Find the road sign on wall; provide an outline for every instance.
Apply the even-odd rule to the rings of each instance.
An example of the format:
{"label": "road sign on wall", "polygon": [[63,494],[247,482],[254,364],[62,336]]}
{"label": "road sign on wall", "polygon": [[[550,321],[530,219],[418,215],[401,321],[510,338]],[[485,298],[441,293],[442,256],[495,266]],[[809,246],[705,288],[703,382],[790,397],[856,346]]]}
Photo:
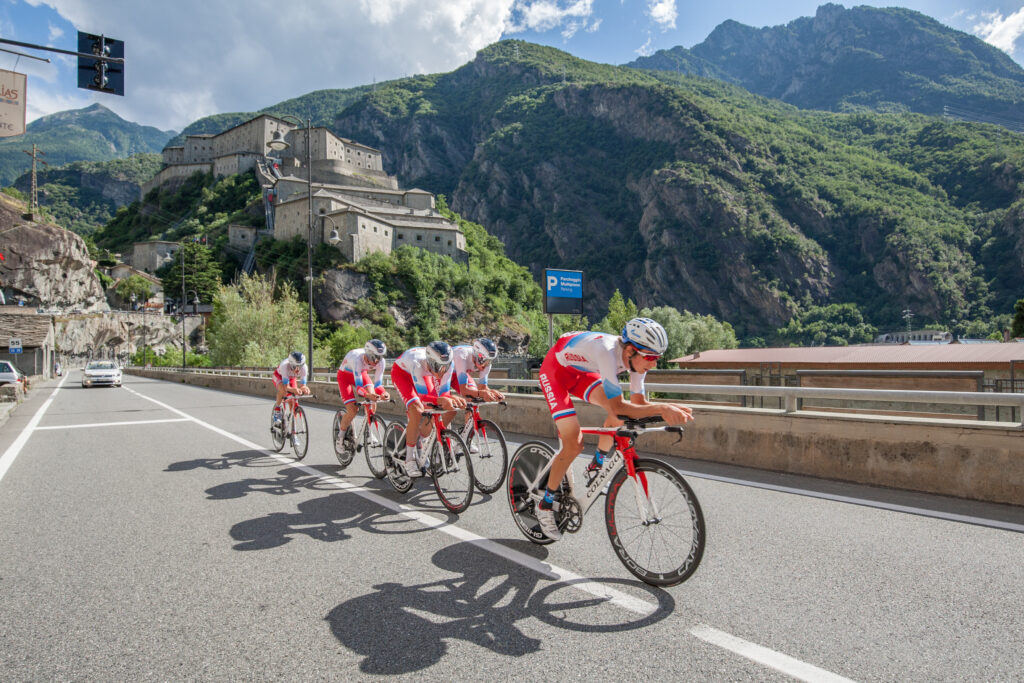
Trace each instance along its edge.
{"label": "road sign on wall", "polygon": [[8,353],[15,354],[19,354],[23,352],[22,345],[22,340],[19,338],[9,338]]}
{"label": "road sign on wall", "polygon": [[544,312],[548,314],[566,314],[583,315],[583,282],[582,271],[545,269],[545,295]]}

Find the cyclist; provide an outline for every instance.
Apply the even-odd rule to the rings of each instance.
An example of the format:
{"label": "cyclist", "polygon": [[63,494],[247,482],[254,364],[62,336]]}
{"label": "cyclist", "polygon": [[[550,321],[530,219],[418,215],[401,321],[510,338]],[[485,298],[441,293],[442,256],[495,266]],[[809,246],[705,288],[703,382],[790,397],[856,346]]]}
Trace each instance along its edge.
{"label": "cyclist", "polygon": [[402,397],[406,407],[408,422],[406,433],[406,458],[405,463],[408,477],[420,477],[426,464],[426,454],[419,453],[418,445],[420,437],[429,435],[432,426],[429,420],[420,423],[425,402],[436,404],[440,408],[447,411],[465,407],[465,401],[460,396],[451,396],[452,352],[450,345],[442,341],[432,341],[425,347],[413,347],[401,354],[392,366],[391,374],[392,382]]}
{"label": "cyclist", "polygon": [[[558,540],[561,536],[552,510],[555,495],[566,472],[573,461],[583,450],[582,435],[571,395],[606,409],[605,427],[621,426],[618,414],[634,418],[659,416],[671,425],[678,425],[693,419],[691,409],[681,405],[648,401],[645,396],[644,379],[647,372],[654,367],[668,345],[667,334],[660,324],[650,318],[634,318],[627,322],[621,335],[592,332],[572,332],[562,335],[546,355],[539,373],[540,384],[560,438],[560,449],[554,456],[544,497],[537,509],[536,515],[540,529],[549,539]],[[594,472],[603,465],[603,458],[613,452],[614,442],[612,435],[601,435],[597,452],[588,467],[588,472]],[[625,401],[617,378],[620,373],[628,373],[630,381],[630,399]]]}
{"label": "cyclist", "polygon": [[[348,431],[358,411],[356,396],[372,401],[387,400],[391,397],[382,385],[385,367],[386,346],[380,339],[371,339],[361,348],[353,349],[346,354],[337,372],[337,382],[346,413],[341,417],[339,438],[352,438]],[[370,371],[374,372],[372,382],[369,375]]]}
{"label": "cyclist", "polygon": [[[452,348],[453,356],[453,365],[452,388],[458,395],[478,398],[484,401],[500,401],[504,399],[504,394],[487,386],[491,366],[498,353],[497,348],[493,341],[487,338],[479,338],[470,345],[458,345]],[[445,414],[442,419],[447,426],[454,417],[454,411]],[[470,452],[476,454],[479,450],[475,443],[469,443]],[[478,373],[479,387],[471,375],[472,371]],[[472,418],[467,414],[467,424]]]}
{"label": "cyclist", "polygon": [[[276,426],[282,420],[281,405],[286,394],[307,395],[311,392],[307,386],[308,371],[304,354],[299,351],[293,351],[275,370],[272,377],[276,392],[276,398],[273,410],[273,421]],[[297,439],[297,435],[292,438]]]}

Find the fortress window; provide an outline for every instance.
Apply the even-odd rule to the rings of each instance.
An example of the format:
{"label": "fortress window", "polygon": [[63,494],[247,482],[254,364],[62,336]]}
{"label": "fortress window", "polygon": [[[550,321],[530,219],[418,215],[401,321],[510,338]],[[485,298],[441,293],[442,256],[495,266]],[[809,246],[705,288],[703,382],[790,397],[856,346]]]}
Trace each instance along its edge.
{"label": "fortress window", "polygon": [[397,239],[401,240],[404,239],[404,234],[402,233],[398,233],[397,235]]}
{"label": "fortress window", "polygon": [[435,236],[435,241],[438,242],[440,241],[440,236]]}
{"label": "fortress window", "polygon": [[416,237],[417,241],[421,241],[422,239],[422,235],[417,235]]}

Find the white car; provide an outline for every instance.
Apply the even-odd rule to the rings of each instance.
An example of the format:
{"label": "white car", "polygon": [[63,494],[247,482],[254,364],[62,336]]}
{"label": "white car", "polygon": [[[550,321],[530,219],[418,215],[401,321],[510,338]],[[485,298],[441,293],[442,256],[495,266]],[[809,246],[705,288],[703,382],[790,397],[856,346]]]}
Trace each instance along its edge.
{"label": "white car", "polygon": [[7,361],[0,361],[0,384],[4,384],[13,383],[24,380],[24,375],[11,363]]}
{"label": "white car", "polygon": [[121,371],[115,362],[107,360],[95,360],[89,362],[83,371],[81,384],[83,388],[106,385],[120,387],[122,382],[122,376]]}

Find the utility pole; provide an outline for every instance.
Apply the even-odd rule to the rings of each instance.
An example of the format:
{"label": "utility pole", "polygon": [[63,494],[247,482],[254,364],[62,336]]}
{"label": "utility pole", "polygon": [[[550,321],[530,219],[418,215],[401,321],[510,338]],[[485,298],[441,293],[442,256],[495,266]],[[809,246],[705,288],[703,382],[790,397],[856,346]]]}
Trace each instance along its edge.
{"label": "utility pole", "polygon": [[41,155],[45,157],[45,153],[38,149],[36,144],[33,144],[31,152],[24,150],[22,151],[32,158],[31,177],[30,204],[30,211],[33,215],[38,209],[38,194],[37,171],[37,162],[48,166],[47,162],[37,157]]}
{"label": "utility pole", "polygon": [[907,341],[910,342],[910,337],[912,330],[912,323],[913,313],[909,308],[902,311],[902,317],[906,320],[907,328]]}

